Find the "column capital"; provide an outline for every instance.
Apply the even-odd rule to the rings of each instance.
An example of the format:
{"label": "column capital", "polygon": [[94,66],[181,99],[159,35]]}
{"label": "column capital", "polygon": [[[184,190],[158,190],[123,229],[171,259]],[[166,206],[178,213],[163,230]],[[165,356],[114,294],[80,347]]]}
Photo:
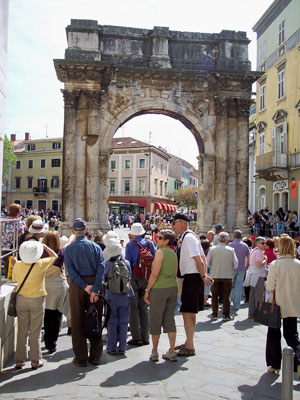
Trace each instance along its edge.
{"label": "column capital", "polygon": [[87,89],[83,90],[83,92],[86,97],[88,102],[88,106],[91,108],[100,108],[101,104],[101,91],[99,90],[86,90]]}
{"label": "column capital", "polygon": [[77,106],[77,102],[80,94],[80,90],[71,90],[61,89],[61,93],[62,92],[65,105],[66,108],[76,108]]}
{"label": "column capital", "polygon": [[216,98],[215,99],[215,114],[218,115],[223,116],[227,115],[228,109],[228,103],[226,98],[218,97]]}
{"label": "column capital", "polygon": [[252,102],[253,101],[249,98],[250,99],[238,99],[238,114],[239,116],[243,116],[249,118],[249,114],[250,106]]}

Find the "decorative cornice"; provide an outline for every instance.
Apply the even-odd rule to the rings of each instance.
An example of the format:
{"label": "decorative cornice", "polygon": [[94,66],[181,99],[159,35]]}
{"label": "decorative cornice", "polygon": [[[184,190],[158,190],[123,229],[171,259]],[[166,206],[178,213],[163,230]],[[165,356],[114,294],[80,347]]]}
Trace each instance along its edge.
{"label": "decorative cornice", "polygon": [[275,122],[280,119],[286,119],[287,115],[287,112],[281,109],[276,111],[272,118],[274,122]]}

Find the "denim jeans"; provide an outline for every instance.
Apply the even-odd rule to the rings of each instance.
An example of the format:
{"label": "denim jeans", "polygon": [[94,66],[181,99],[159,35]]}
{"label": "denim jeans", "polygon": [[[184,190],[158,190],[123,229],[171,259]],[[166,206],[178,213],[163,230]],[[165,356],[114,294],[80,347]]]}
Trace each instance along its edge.
{"label": "denim jeans", "polygon": [[243,288],[243,284],[245,273],[244,271],[234,271],[233,280],[233,287],[231,293],[231,299],[233,302],[233,308],[235,309],[239,309],[242,295]]}

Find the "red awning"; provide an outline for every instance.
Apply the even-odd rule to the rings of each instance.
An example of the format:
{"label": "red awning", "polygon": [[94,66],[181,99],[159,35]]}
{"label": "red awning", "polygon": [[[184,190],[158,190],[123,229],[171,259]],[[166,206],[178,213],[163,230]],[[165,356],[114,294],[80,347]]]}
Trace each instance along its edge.
{"label": "red awning", "polygon": [[162,210],[167,211],[167,205],[163,203],[161,203],[162,209]]}
{"label": "red awning", "polygon": [[167,210],[170,211],[172,210],[172,205],[168,204],[165,206],[167,206]]}
{"label": "red awning", "polygon": [[154,203],[154,208],[160,210],[162,210],[162,204],[157,202]]}

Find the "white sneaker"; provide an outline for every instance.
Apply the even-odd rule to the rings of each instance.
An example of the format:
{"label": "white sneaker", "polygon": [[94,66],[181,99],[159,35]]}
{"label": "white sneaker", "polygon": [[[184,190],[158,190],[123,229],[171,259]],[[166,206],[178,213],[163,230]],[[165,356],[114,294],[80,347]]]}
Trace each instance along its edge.
{"label": "white sneaker", "polygon": [[159,360],[159,356],[158,352],[152,352],[149,358],[149,360],[153,361],[154,362],[158,362]]}
{"label": "white sneaker", "polygon": [[162,355],[162,358],[166,360],[173,361],[171,362],[176,362],[177,360],[177,354],[174,352],[172,352],[168,351],[168,352]]}

